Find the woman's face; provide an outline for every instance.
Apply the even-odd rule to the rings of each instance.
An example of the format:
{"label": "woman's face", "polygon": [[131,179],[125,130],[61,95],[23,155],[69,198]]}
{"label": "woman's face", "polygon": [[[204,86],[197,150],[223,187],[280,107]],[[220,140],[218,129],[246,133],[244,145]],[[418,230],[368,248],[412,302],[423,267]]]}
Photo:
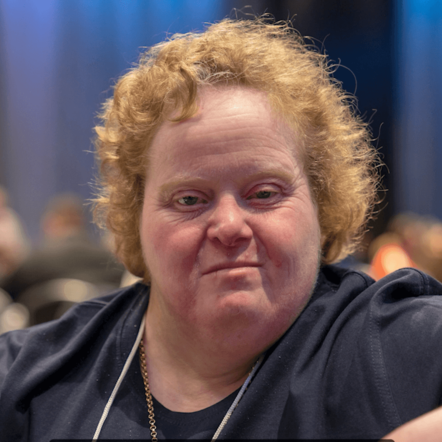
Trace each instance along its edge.
{"label": "woman's face", "polygon": [[140,227],[144,259],[151,275],[151,297],[149,309],[159,321],[181,330],[215,336],[221,332],[227,340],[241,340],[246,333],[268,346],[285,332],[307,303],[315,283],[319,261],[320,230],[307,179],[298,158],[295,136],[272,111],[265,95],[257,90],[240,87],[204,88],[199,95],[200,112],[194,117],[179,123],[164,122],[153,140]]}

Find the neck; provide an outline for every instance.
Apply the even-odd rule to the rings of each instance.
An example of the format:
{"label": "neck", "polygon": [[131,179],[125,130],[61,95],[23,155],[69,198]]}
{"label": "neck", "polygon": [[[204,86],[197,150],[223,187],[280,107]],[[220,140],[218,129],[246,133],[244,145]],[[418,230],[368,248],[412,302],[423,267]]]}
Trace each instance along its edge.
{"label": "neck", "polygon": [[[262,350],[242,349],[231,349],[227,351],[219,345],[217,340],[203,333],[199,335],[193,334],[187,330],[180,329],[179,325],[171,326],[169,321],[162,321],[160,316],[148,309],[144,337],[147,369],[152,395],[167,408],[173,411],[186,412],[197,411],[208,407],[220,401],[242,386]],[[169,325],[164,327],[165,323]]]}

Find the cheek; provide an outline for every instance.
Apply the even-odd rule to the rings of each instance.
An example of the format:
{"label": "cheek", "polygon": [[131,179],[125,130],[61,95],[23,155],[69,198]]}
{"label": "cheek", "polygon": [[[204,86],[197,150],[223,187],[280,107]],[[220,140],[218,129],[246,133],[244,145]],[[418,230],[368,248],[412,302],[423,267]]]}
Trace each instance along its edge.
{"label": "cheek", "polygon": [[194,270],[194,268],[197,264],[197,258],[201,236],[201,229],[187,228],[176,224],[171,225],[164,219],[159,219],[155,221],[152,220],[144,225],[142,235],[143,247],[146,263],[152,275],[157,281],[162,280],[171,281],[177,279],[177,282],[182,283],[182,280],[178,281],[179,276],[189,276]]}
{"label": "cheek", "polygon": [[293,255],[303,254],[308,248],[313,246],[316,250],[319,248],[320,238],[318,221],[314,215],[314,212],[305,214],[290,213],[290,211],[274,220],[267,226],[273,226],[266,229],[267,243],[272,250],[279,251],[278,255],[288,256]]}
{"label": "cheek", "polygon": [[291,286],[295,284],[299,287],[308,288],[314,281],[319,261],[320,243],[320,239],[319,226],[316,217],[309,214],[305,214],[297,217],[289,216],[280,218],[273,228],[268,230],[267,235],[267,239],[264,243],[266,246],[267,253],[273,265],[279,284],[285,285],[282,281]]}

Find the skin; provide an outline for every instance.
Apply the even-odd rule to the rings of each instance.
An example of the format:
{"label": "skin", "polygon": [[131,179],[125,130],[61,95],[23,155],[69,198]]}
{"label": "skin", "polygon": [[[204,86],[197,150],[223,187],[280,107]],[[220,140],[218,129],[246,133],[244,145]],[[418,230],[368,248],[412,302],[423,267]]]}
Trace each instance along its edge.
{"label": "skin", "polygon": [[415,419],[399,427],[395,430],[384,437],[383,439],[390,439],[396,442],[440,442],[442,439],[442,407],[440,407]]}
{"label": "skin", "polygon": [[242,384],[257,358],[283,334],[295,320],[309,299],[315,283],[319,264],[320,234],[317,212],[299,156],[295,134],[273,113],[265,93],[242,87],[206,88],[201,90],[199,96],[199,114],[181,123],[164,122],[152,142],[140,228],[144,259],[151,275],[151,296],[147,312],[145,337],[147,366],[152,394],[170,410],[190,412],[210,406],[227,396]]}

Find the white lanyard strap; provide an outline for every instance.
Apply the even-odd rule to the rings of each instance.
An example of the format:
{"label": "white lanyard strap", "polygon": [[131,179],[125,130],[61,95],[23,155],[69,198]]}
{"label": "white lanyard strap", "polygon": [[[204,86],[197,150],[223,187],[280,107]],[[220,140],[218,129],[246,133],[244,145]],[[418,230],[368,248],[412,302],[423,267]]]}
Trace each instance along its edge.
{"label": "white lanyard strap", "polygon": [[137,336],[130,353],[124,365],[124,366],[106,405],[93,437],[93,441],[96,441],[99,437],[101,430],[118,391],[125,376],[137,351],[138,347],[143,335],[145,326],[145,315],[144,313],[142,320]]}

